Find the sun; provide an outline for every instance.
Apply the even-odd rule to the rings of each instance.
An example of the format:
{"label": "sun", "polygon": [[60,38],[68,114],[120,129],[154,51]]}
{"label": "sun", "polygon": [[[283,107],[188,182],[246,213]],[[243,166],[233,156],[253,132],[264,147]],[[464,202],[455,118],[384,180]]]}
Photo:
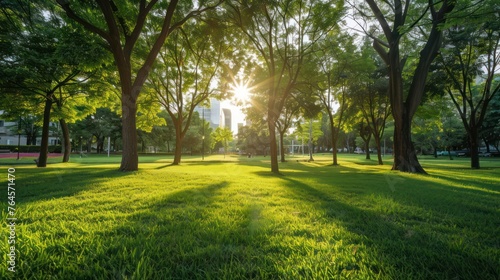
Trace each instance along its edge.
{"label": "sun", "polygon": [[238,81],[231,85],[230,84],[231,91],[234,95],[234,99],[236,99],[238,101],[248,101],[250,98],[250,94],[251,94],[249,86],[248,88],[248,83],[244,83],[240,81]]}

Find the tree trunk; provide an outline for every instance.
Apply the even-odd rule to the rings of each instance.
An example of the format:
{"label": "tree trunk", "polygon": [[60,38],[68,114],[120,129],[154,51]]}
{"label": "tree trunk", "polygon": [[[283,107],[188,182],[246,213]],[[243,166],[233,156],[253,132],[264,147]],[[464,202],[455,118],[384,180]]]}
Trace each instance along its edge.
{"label": "tree trunk", "polygon": [[312,134],[312,124],[313,126],[312,118],[310,119],[309,136],[309,158],[310,156],[309,161],[314,161],[313,156],[313,151]]}
{"label": "tree trunk", "polygon": [[330,112],[328,112],[329,116],[331,136],[332,148],[332,157],[333,165],[338,165],[337,158],[337,149],[336,142],[337,142],[333,118],[333,114]]}
{"label": "tree trunk", "polygon": [[99,154],[100,154],[100,137],[96,135],[94,135],[96,139],[96,153]]}
{"label": "tree trunk", "polygon": [[122,152],[122,159],[120,167],[121,171],[138,171],[138,162],[137,141],[136,118],[137,106],[135,101],[130,101],[127,96],[122,96]]}
{"label": "tree trunk", "polygon": [[99,144],[99,153],[104,153],[104,148],[105,138],[106,138],[105,136],[101,136],[101,139],[100,137],[98,144],[99,142],[98,146]]}
{"label": "tree trunk", "polygon": [[88,140],[87,138],[87,153],[89,153],[89,155],[92,151],[92,147],[93,137],[92,135]]}
{"label": "tree trunk", "polygon": [[479,141],[478,130],[475,124],[471,122],[471,124],[469,136],[470,148],[471,164],[471,168],[475,169],[479,169],[480,167],[479,152],[478,154],[479,146]]}
{"label": "tree trunk", "polygon": [[397,121],[395,116],[394,147],[394,162],[392,170],[398,170],[403,172],[427,174],[420,164],[417,157],[413,144],[411,140],[411,126],[410,121],[406,116],[406,114],[403,114],[403,121]]}
{"label": "tree trunk", "polygon": [[484,138],[483,140],[485,144],[486,148],[486,152],[488,153],[492,152],[490,150],[490,144],[488,140]]}
{"label": "tree trunk", "polygon": [[172,164],[173,165],[178,165],[181,163],[182,149],[183,136],[182,133],[182,121],[179,121],[173,120],[176,134],[176,142],[174,154],[174,160]]}
{"label": "tree trunk", "polygon": [[378,163],[379,165],[383,165],[382,153],[381,148],[381,141],[379,136],[378,133],[374,133],[374,138],[376,145],[377,151],[377,155]]}
{"label": "tree trunk", "polygon": [[280,142],[280,150],[281,162],[286,162],[285,157],[284,140],[284,132],[281,131],[279,132],[280,136],[279,134]]}
{"label": "tree trunk", "polygon": [[366,158],[367,160],[371,160],[369,148],[369,143],[371,139],[371,134],[367,139],[367,141],[365,143],[365,148]]}
{"label": "tree trunk", "polygon": [[269,113],[268,116],[269,139],[270,146],[271,168],[271,172],[279,175],[278,156],[277,154],[278,150],[276,140],[276,128],[274,118],[270,117],[271,113]]}
{"label": "tree trunk", "polygon": [[63,153],[63,158],[62,162],[69,162],[69,160],[71,152],[71,143],[68,126],[64,119],[60,119],[59,122],[60,122],[63,138],[63,142],[62,144],[64,152]]}
{"label": "tree trunk", "polygon": [[[389,80],[391,105],[394,122],[394,162],[391,170],[398,170],[403,172],[418,173],[426,173],[423,169],[418,161],[411,138],[411,118],[409,116],[407,107],[403,100],[404,96],[403,91],[402,66],[399,54],[399,41],[394,43],[393,49],[391,49],[388,56],[390,61],[389,74],[390,78]],[[416,94],[414,91],[412,94]]]}
{"label": "tree trunk", "polygon": [[45,103],[43,118],[42,135],[40,152],[39,157],[37,163],[37,167],[46,167],[47,164],[48,152],[49,128],[50,124],[50,115],[53,102],[51,98],[53,94],[48,94],[46,98]]}

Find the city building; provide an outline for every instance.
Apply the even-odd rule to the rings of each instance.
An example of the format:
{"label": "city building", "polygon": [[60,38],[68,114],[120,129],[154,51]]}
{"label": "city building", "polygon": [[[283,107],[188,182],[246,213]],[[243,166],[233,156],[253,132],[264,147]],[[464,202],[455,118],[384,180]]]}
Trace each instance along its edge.
{"label": "city building", "polygon": [[223,108],[222,110],[220,126],[223,127],[224,127],[232,131],[233,131],[232,126],[232,117],[231,110],[226,108]]}
{"label": "city building", "polygon": [[[3,110],[0,110],[0,145],[28,145],[28,135],[26,135],[26,129],[22,127],[19,132],[19,126],[17,121],[5,120],[2,116],[4,112]],[[35,142],[29,144],[34,145],[41,145],[41,128],[39,128],[39,132],[34,135]],[[50,136],[49,139],[49,145],[55,145],[60,143],[58,137]],[[58,126],[58,123],[50,122],[51,130],[57,130]]]}
{"label": "city building", "polygon": [[204,119],[210,123],[210,127],[214,129],[220,126],[220,101],[212,98],[210,100],[210,107],[197,106],[195,109],[196,112],[198,112],[200,117]]}
{"label": "city building", "polygon": [[233,121],[232,113],[232,109],[228,108],[222,108],[220,101],[212,98],[210,100],[210,107],[197,106],[195,109],[196,112],[198,112],[200,117],[204,119],[210,123],[210,127],[214,129],[218,127],[225,127],[236,133],[235,128],[232,123]]}

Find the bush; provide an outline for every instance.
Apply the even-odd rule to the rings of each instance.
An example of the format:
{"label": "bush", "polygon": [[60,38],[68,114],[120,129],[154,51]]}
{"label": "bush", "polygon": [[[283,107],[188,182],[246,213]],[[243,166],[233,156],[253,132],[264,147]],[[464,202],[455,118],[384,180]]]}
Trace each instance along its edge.
{"label": "bush", "polygon": [[[22,145],[20,146],[19,146],[21,154],[22,153],[39,153],[40,151],[40,146],[26,145]],[[61,153],[63,148],[59,145],[49,145],[48,149],[49,153]],[[16,145],[0,145],[0,150],[10,150],[10,152],[17,152],[18,146]]]}

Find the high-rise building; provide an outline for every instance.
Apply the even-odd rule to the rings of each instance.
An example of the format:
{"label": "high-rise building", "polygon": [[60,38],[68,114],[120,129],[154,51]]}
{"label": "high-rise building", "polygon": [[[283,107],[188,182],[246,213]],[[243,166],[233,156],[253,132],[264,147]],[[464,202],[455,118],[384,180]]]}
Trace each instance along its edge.
{"label": "high-rise building", "polygon": [[221,122],[220,126],[223,127],[227,128],[232,131],[232,119],[231,110],[223,107],[221,117]]}
{"label": "high-rise building", "polygon": [[221,108],[221,101],[211,98],[210,101],[210,107],[196,106],[195,111],[199,113],[200,117],[205,119],[205,120],[210,122],[210,127],[214,129],[218,127],[225,127],[229,129],[235,133],[234,128],[232,124],[233,119],[232,112],[231,108]]}
{"label": "high-rise building", "polygon": [[204,119],[210,123],[210,127],[214,129],[220,126],[220,101],[217,100],[211,97],[210,102],[210,107],[196,106],[195,111],[199,113],[199,117]]}

